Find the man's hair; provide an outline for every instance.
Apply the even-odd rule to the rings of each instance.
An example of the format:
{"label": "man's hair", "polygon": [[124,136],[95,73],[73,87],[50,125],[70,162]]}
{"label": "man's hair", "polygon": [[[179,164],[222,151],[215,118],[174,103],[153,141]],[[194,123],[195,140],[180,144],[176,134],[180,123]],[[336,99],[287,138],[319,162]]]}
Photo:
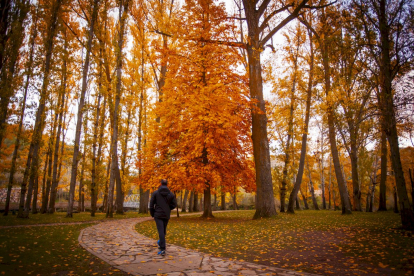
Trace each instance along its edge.
{"label": "man's hair", "polygon": [[160,180],[161,185],[165,185],[166,186],[168,182],[167,181],[166,179],[161,179],[161,182]]}

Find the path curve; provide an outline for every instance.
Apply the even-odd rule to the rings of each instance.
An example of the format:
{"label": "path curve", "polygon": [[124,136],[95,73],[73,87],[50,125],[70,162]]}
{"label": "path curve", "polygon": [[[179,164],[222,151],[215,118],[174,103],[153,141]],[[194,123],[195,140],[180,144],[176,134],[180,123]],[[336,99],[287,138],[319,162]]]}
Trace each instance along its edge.
{"label": "path curve", "polygon": [[151,216],[142,218],[134,218],[106,221],[99,224],[88,227],[82,230],[78,239],[81,246],[94,255],[120,270],[136,275],[156,275],[183,276],[220,275],[280,275],[284,276],[301,275],[311,276],[316,274],[303,273],[267,266],[215,257],[204,253],[198,252],[178,246],[167,244],[167,253],[165,257],[157,256],[157,250],[156,241],[146,237],[136,232],[135,225],[145,221],[152,220]]}

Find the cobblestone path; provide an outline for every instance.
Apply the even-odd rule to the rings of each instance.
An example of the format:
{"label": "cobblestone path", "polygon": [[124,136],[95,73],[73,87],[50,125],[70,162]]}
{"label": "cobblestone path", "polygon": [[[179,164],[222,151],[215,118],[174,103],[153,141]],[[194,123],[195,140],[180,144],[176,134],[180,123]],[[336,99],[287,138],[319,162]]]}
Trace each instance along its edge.
{"label": "cobblestone path", "polygon": [[157,255],[158,248],[155,241],[137,233],[135,230],[135,224],[152,219],[151,217],[142,218],[124,219],[105,222],[91,226],[82,230],[79,237],[79,244],[91,253],[105,261],[116,268],[134,275],[159,275],[182,276],[219,275],[281,275],[285,276],[300,275],[311,275],[313,274],[304,273],[245,262],[213,257],[210,255],[173,245],[167,244],[167,253],[165,257]]}

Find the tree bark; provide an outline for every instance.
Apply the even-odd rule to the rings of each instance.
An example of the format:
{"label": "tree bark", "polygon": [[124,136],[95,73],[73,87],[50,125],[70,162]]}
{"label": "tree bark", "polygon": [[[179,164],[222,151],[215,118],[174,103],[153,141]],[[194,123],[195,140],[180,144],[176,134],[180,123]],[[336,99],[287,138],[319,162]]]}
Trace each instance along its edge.
{"label": "tree bark", "polygon": [[194,212],[194,191],[191,191],[189,201],[189,212]]}
{"label": "tree bark", "polygon": [[[307,91],[307,95],[306,106],[304,127],[302,137],[302,141],[301,152],[298,171],[295,183],[292,191],[289,198],[288,210],[286,211],[289,213],[294,213],[293,205],[296,200],[298,192],[300,188],[302,182],[306,155],[307,149],[307,139],[310,116],[311,99],[312,97],[313,80],[314,54],[312,38],[311,32],[309,32],[310,46],[310,56],[309,71],[309,75]],[[304,205],[307,206],[307,203]]]}
{"label": "tree bark", "polygon": [[[113,217],[113,193],[114,189],[115,179],[119,173],[118,160],[117,148],[118,142],[118,112],[120,104],[121,94],[122,69],[123,65],[122,51],[124,42],[124,37],[126,25],[126,20],[128,15],[128,11],[130,0],[125,0],[120,2],[119,11],[119,26],[118,41],[116,57],[116,89],[114,110],[113,117],[113,130],[111,140],[112,148],[111,157],[112,155],[111,165],[111,169],[109,186],[108,191],[108,206],[107,210],[106,217]],[[122,193],[122,187],[117,188],[117,195],[120,190],[120,197]]]}
{"label": "tree bark", "polygon": [[399,213],[398,202],[397,189],[395,185],[394,187],[393,195],[394,197],[394,210],[393,208],[394,213]]}
{"label": "tree bark", "polygon": [[390,146],[391,160],[393,166],[399,202],[399,206],[403,228],[407,229],[414,230],[414,212],[409,202],[403,170],[401,162],[399,147],[397,127],[392,88],[392,80],[393,82],[391,63],[391,44],[390,33],[391,27],[388,23],[387,12],[386,10],[388,5],[386,0],[380,0],[379,3],[378,16],[378,20],[380,35],[380,47],[381,51],[380,64],[380,110],[383,118],[382,123]]}
{"label": "tree bark", "polygon": [[99,67],[98,86],[98,93],[96,107],[96,114],[95,118],[93,134],[92,153],[92,160],[91,181],[91,185],[90,189],[91,197],[91,216],[94,217],[96,212],[97,196],[98,192],[97,189],[97,185],[96,181],[97,177],[96,169],[97,165],[97,158],[96,154],[98,139],[99,117],[100,117],[101,101],[102,95],[101,93],[102,85],[101,81],[102,77],[102,65],[101,60],[102,52],[100,51]]}
{"label": "tree bark", "polygon": [[223,192],[223,188],[222,186],[221,197],[221,210],[226,210],[225,196],[226,194],[227,193]]}
{"label": "tree bark", "polygon": [[46,51],[45,56],[43,82],[41,90],[38,110],[37,110],[34,128],[25,170],[21,187],[21,193],[19,207],[19,211],[17,217],[22,218],[27,218],[29,210],[25,209],[24,203],[28,178],[30,172],[30,180],[29,185],[32,183],[37,175],[37,171],[39,158],[38,153],[44,126],[44,121],[47,94],[48,90],[49,79],[51,60],[53,49],[53,43],[56,31],[58,14],[61,8],[62,0],[57,0],[53,3],[51,19],[48,24],[47,35],[45,42],[45,47]]}
{"label": "tree bark", "polygon": [[194,200],[193,206],[193,210],[194,212],[198,212],[199,210],[198,194],[197,192],[194,192],[193,198]]}
{"label": "tree bark", "polygon": [[238,210],[237,201],[237,189],[238,188],[234,187],[234,192],[232,197],[233,199],[233,208],[234,210]]}
{"label": "tree bark", "polygon": [[301,196],[302,194],[303,203],[304,201],[305,210],[309,210],[309,206],[308,205],[306,196],[304,195],[301,189],[299,189]]}
{"label": "tree bark", "polygon": [[82,121],[84,109],[85,96],[87,87],[87,81],[89,69],[90,55],[93,37],[94,27],[98,12],[98,8],[99,0],[94,0],[93,4],[93,8],[89,31],[88,34],[88,39],[86,49],[86,53],[85,60],[83,68],[82,76],[82,85],[80,95],[80,99],[78,107],[78,111],[75,136],[74,151],[72,161],[71,175],[69,195],[69,200],[67,209],[67,213],[66,217],[73,217],[72,211],[73,209],[75,188],[76,184],[77,172],[79,157],[80,140],[81,136]]}
{"label": "tree bark", "polygon": [[[20,145],[20,141],[23,124],[25,113],[27,94],[31,76],[33,72],[32,72],[35,41],[37,36],[37,18],[38,20],[37,13],[33,21],[33,26],[30,38],[30,48],[29,59],[25,66],[27,67],[26,74],[26,79],[24,87],[24,94],[20,110],[20,116],[18,130],[16,137],[14,150],[13,152],[8,184],[4,215],[7,216],[9,209],[11,192],[14,180],[14,176],[16,169],[16,163],[18,150]],[[1,144],[1,138],[0,140],[0,146]]]}
{"label": "tree bark", "polygon": [[189,191],[187,190],[185,190],[183,201],[182,206],[182,212],[186,212],[187,202],[188,195]]}
{"label": "tree bark", "polygon": [[380,184],[379,205],[378,211],[387,211],[386,200],[386,190],[387,170],[387,151],[388,153],[387,144],[387,140],[386,136],[385,131],[381,131],[381,165]]}

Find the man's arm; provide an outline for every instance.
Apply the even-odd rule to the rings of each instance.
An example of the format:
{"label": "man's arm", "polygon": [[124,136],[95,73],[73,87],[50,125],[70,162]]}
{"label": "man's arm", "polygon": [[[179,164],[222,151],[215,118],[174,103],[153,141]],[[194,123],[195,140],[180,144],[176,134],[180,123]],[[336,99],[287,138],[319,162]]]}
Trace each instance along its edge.
{"label": "man's arm", "polygon": [[172,199],[170,205],[169,203],[170,207],[170,210],[172,210],[176,208],[177,207],[177,203],[175,195],[172,193],[171,193],[173,198]]}

